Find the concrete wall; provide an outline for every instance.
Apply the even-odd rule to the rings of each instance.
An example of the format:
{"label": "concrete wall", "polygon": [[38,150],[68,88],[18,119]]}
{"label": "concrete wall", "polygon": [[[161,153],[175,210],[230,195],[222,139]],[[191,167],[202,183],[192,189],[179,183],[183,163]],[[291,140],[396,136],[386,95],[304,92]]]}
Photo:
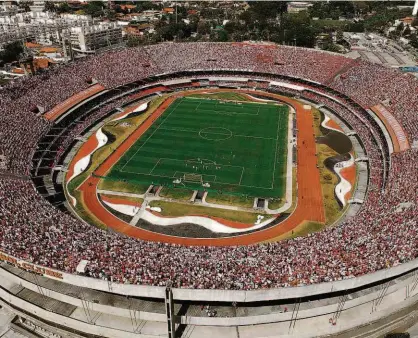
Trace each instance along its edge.
{"label": "concrete wall", "polygon": [[[209,317],[181,316],[178,321],[184,324],[220,326],[235,326],[261,324],[282,321],[290,321],[292,318],[292,311],[281,313],[277,311],[270,314],[230,317]],[[23,279],[3,269],[0,269],[0,277],[20,285],[35,292],[40,293],[48,297],[82,308],[84,307],[81,299],[60,293],[44,287],[42,287]],[[332,314],[339,310],[339,303],[337,299],[326,306],[319,303],[312,302],[310,308],[304,309],[298,312],[298,320],[306,318]],[[382,288],[374,288],[372,291],[348,300],[344,303],[344,310],[362,306],[369,303],[371,308],[373,302],[381,296]],[[88,302],[89,310],[130,318],[133,312],[128,309],[122,308],[96,303]],[[416,275],[412,273],[408,277],[388,287],[385,293],[385,297],[398,293],[404,294],[404,289],[409,285],[413,285],[416,280]],[[166,322],[166,314],[154,313],[139,311],[135,311],[135,317],[139,320]],[[418,297],[418,288],[416,288],[409,293],[409,297]],[[400,303],[404,298],[398,296]]]}
{"label": "concrete wall", "polygon": [[[416,273],[411,273],[405,278],[386,288],[386,284],[380,287],[374,287],[373,291],[365,294],[357,293],[352,299],[349,294],[345,303],[341,307],[340,297],[330,304],[324,304],[312,302],[309,306],[304,306],[297,314],[298,327],[303,329],[308,323],[313,321],[319,324],[315,329],[327,334],[336,333],[369,324],[415,304],[418,302],[418,289],[413,287],[416,282]],[[105,311],[111,316],[112,320],[92,323],[87,321],[60,315],[43,309],[14,295],[4,288],[0,288],[0,299],[14,305],[12,311],[22,314],[21,310],[25,311],[24,317],[36,316],[48,321],[91,334],[98,334],[108,337],[134,337],[134,328],[130,329],[130,325],[121,327],[121,322],[127,322],[120,317],[119,307],[112,312]],[[264,328],[263,324],[283,323],[286,327],[296,318],[294,312],[286,312],[237,317],[208,317],[182,316],[177,318],[177,322],[188,325],[218,327],[261,325],[260,328]],[[41,293],[46,291],[45,296],[64,301],[73,298],[76,303],[79,299],[64,295],[62,299],[57,298],[58,293],[53,297],[49,289],[33,291]],[[336,314],[345,318],[339,322],[337,327],[328,324],[328,319]],[[22,286],[37,289],[35,284],[22,280],[18,277],[11,274],[12,278],[22,282]],[[153,335],[139,335],[135,337],[146,338],[155,336]],[[139,320],[156,321],[151,317],[146,319],[135,317]],[[93,308],[89,307],[90,311],[100,311],[97,307]],[[153,333],[161,332],[162,327],[153,331]],[[13,289],[15,283],[9,283],[9,288]],[[0,276],[8,278],[4,273]],[[404,293],[408,288],[409,294]],[[263,331],[260,331],[259,335],[263,335]],[[83,313],[80,308],[78,313]],[[315,334],[318,331],[310,331]]]}
{"label": "concrete wall", "polygon": [[[59,325],[73,329],[77,331],[104,337],[121,338],[155,338],[155,335],[145,335],[127,331],[120,330],[88,323],[52,312],[48,311],[21,299],[19,297],[15,296],[0,288],[0,299],[8,303],[0,302],[0,304],[2,303],[12,311],[19,313],[14,307],[16,307],[52,323],[59,323]],[[8,306],[8,304],[13,304],[13,307]],[[23,312],[21,316],[26,317]]]}
{"label": "concrete wall", "polygon": [[6,279],[32,291],[60,301],[69,304],[82,308],[88,303],[89,310],[129,318],[135,313],[135,317],[139,320],[144,320],[162,322],[166,322],[167,320],[166,314],[163,314],[154,312],[136,311],[125,308],[117,307],[84,300],[84,305],[82,299],[66,294],[61,293],[52,289],[41,286],[24,279],[4,269],[0,268],[0,280]]}
{"label": "concrete wall", "polygon": [[[418,269],[418,258],[407,263],[359,277],[332,282],[309,285],[305,286],[245,291],[227,290],[173,289],[173,295],[175,300],[209,301],[240,302],[249,302],[295,298],[305,297],[358,288],[406,273],[413,270]],[[113,283],[106,281],[73,274],[64,273],[53,269],[47,269],[56,273],[54,275],[61,275],[62,278],[51,276],[51,273],[41,273],[44,268],[17,259],[11,256],[3,254],[3,261],[5,256],[10,257],[7,261],[13,260],[17,261],[14,265],[22,267],[26,264],[26,270],[36,271],[46,277],[61,281],[78,286],[124,295],[143,297],[164,299],[165,287],[122,284]],[[28,266],[32,266],[33,268],[27,268]]]}

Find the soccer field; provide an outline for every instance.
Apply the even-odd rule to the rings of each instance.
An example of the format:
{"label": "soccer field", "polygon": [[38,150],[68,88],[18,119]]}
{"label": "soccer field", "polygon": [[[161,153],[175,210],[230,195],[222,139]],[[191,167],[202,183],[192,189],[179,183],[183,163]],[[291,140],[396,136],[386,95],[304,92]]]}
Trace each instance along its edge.
{"label": "soccer field", "polygon": [[274,104],[248,103],[240,103],[209,99],[183,97],[176,99],[130,149],[125,153],[111,170],[105,179],[143,184],[154,184],[191,189],[202,189],[237,195],[245,195],[257,197],[280,197],[284,194],[286,169],[288,112],[287,106]]}

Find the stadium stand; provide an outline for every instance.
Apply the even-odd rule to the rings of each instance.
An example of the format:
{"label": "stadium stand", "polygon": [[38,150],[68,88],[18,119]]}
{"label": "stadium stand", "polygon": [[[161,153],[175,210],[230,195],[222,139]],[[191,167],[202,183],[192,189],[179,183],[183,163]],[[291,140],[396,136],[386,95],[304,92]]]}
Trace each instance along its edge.
{"label": "stadium stand", "polygon": [[[89,260],[86,276],[123,283],[163,286],[170,281],[173,287],[183,288],[247,290],[297,286],[348,279],[402,264],[418,257],[417,206],[418,149],[414,148],[392,155],[387,181],[383,180],[381,150],[383,139],[377,136],[377,140],[370,132],[376,128],[365,118],[363,122],[341,105],[312,92],[304,95],[329,106],[344,115],[365,144],[370,161],[371,188],[359,214],[336,227],[303,237],[280,242],[242,247],[188,247],[140,241],[95,228],[55,208],[36,192],[32,183],[23,177],[30,173],[32,156],[37,146],[37,142],[53,125],[36,113],[47,111],[76,93],[89,87],[92,78],[108,89],[147,79],[158,74],[196,70],[215,71],[232,69],[270,74],[271,79],[280,76],[293,77],[297,82],[330,83],[331,87],[358,102],[364,108],[388,100],[388,107],[406,131],[411,145],[417,138],[418,86],[416,80],[390,69],[362,61],[357,63],[338,55],[306,49],[283,47],[263,49],[249,45],[206,43],[164,44],[116,51],[99,55],[48,71],[42,75],[15,80],[0,91],[0,155],[5,155],[7,162],[7,172],[23,178],[0,177],[0,249],[6,253],[33,263],[74,274],[80,260]],[[98,110],[85,120],[85,125],[76,127],[61,144],[60,155],[76,135],[101,116],[124,102],[124,98]]]}

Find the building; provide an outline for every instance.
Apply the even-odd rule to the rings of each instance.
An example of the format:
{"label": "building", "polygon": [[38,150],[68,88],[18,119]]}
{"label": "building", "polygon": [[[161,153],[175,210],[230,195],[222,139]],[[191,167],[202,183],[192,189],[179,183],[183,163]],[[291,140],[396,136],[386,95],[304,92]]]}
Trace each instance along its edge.
{"label": "building", "polygon": [[45,5],[45,0],[40,0],[42,1],[33,1],[33,3],[30,7],[31,12],[43,12]]}
{"label": "building", "polygon": [[70,39],[72,47],[74,51],[83,52],[94,52],[99,49],[113,45],[122,43],[122,27],[114,23],[99,23],[101,24],[87,26],[75,27],[70,28]]}
{"label": "building", "polygon": [[12,42],[17,40],[30,38],[33,41],[43,45],[50,45],[60,43],[62,39],[62,31],[71,27],[88,25],[92,25],[92,17],[85,15],[78,15],[66,14],[59,16],[54,13],[48,12],[24,12],[6,16],[0,16],[0,44]]}
{"label": "building", "polygon": [[24,10],[17,6],[5,3],[1,3],[0,6],[0,17],[12,16],[18,14],[16,13],[21,12]]}
{"label": "building", "polygon": [[308,10],[308,8],[312,6],[312,4],[308,2],[289,2],[287,6],[287,11],[290,13],[297,13],[303,11]]}
{"label": "building", "polygon": [[163,8],[162,12],[165,14],[173,14],[175,13],[175,9],[170,7],[167,7]]}

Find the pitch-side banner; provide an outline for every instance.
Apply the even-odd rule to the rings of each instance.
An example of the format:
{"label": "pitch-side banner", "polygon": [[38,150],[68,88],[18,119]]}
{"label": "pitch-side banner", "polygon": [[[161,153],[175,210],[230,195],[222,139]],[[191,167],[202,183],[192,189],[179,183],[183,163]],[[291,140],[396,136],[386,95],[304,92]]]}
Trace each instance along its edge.
{"label": "pitch-side banner", "polygon": [[400,70],[404,72],[418,72],[418,66],[412,66],[408,67],[400,67]]}
{"label": "pitch-side banner", "polygon": [[51,277],[59,279],[63,279],[63,275],[61,272],[47,268],[46,268],[30,263],[20,260],[14,257],[1,252],[0,253],[0,260],[10,263],[17,267],[24,269],[24,270],[33,272],[41,275],[45,275]]}

